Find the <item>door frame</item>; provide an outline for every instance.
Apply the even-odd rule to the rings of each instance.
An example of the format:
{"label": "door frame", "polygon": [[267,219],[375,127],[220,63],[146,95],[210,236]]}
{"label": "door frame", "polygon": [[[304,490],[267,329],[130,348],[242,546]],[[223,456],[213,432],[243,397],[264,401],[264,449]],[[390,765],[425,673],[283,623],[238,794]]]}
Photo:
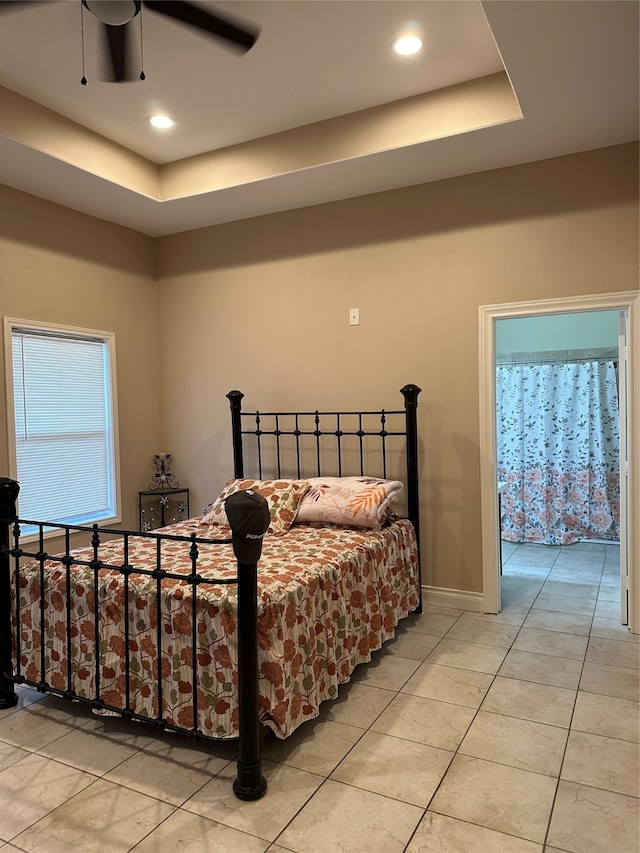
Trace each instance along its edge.
{"label": "door frame", "polygon": [[[496,399],[495,384],[495,320],[600,310],[627,310],[629,327],[628,354],[627,411],[627,430],[629,473],[627,496],[627,519],[637,518],[640,513],[640,434],[640,338],[640,291],[622,292],[479,306],[479,374],[482,547],[483,579],[483,608],[485,613],[499,613],[501,608],[500,558],[500,541],[498,525]],[[640,633],[640,530],[631,522],[627,527],[629,590],[629,629],[634,633]]]}

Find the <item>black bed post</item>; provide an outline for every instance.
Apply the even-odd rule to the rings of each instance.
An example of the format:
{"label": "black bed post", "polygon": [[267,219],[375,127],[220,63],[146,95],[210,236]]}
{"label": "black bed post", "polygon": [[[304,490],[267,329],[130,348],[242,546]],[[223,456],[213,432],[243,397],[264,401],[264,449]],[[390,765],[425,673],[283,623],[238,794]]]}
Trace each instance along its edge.
{"label": "black bed post", "polygon": [[244,800],[256,800],[263,796],[267,787],[262,770],[260,736],[258,674],[257,585],[257,563],[245,563],[238,561],[238,611],[239,615],[238,636],[238,660],[239,732],[237,774],[233,784],[233,790],[237,798]]}
{"label": "black bed post", "polygon": [[238,798],[244,800],[255,800],[263,796],[268,785],[263,775],[260,743],[258,645],[257,563],[261,556],[262,542],[270,521],[270,514],[266,498],[252,491],[238,491],[227,498],[225,505],[228,520],[231,527],[234,552],[238,562],[238,674],[239,734],[237,774],[233,784],[233,791]]}
{"label": "black bed post", "polygon": [[[418,397],[422,389],[415,384],[407,384],[401,390],[405,400],[407,446],[406,450],[407,466],[407,479],[408,515],[415,528],[420,564],[420,539],[419,518],[418,451],[417,428],[417,415]],[[416,613],[422,613],[422,577],[420,568],[419,604]]]}
{"label": "black bed post", "polygon": [[11,612],[11,558],[9,553],[11,536],[10,529],[17,519],[16,504],[20,486],[16,481],[0,476],[0,710],[17,705],[18,698],[12,677],[12,660],[11,647],[12,643]]}
{"label": "black bed post", "polygon": [[244,394],[237,390],[232,390],[226,395],[230,402],[231,414],[234,469],[234,478],[244,478],[243,452],[242,444],[241,403]]}

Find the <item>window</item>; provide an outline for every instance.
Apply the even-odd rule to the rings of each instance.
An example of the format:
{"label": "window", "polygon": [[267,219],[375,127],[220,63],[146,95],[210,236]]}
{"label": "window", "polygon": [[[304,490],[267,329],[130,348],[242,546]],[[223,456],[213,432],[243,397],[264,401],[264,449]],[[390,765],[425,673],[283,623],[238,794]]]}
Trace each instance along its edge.
{"label": "window", "polygon": [[[20,482],[19,513],[21,518],[70,524],[107,523],[119,521],[119,492],[117,472],[117,424],[114,387],[115,347],[114,334],[41,324],[5,318],[5,348],[7,368],[8,416],[11,476]],[[35,528],[24,527],[23,534],[33,533]]]}

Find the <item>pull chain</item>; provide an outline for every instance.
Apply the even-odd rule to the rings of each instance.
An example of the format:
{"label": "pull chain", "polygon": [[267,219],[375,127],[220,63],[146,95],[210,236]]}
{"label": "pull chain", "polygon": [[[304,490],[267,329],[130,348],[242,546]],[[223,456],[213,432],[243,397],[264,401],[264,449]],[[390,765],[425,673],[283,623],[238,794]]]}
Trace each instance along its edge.
{"label": "pull chain", "polygon": [[139,14],[140,16],[140,47],[141,65],[140,80],[145,80],[146,78],[144,71],[144,66],[143,43],[143,11],[141,6]]}
{"label": "pull chain", "polygon": [[83,5],[84,4],[80,3],[81,21],[81,34],[82,56],[82,77],[80,82],[83,86],[87,86],[87,80],[85,74],[85,51],[84,28],[84,22]]}

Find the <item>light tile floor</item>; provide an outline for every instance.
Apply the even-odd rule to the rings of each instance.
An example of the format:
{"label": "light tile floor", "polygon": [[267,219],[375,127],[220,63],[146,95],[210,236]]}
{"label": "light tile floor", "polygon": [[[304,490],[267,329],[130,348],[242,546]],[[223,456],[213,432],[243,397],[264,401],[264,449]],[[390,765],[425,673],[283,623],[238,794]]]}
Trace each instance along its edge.
{"label": "light tile floor", "polygon": [[158,738],[153,730],[101,718],[21,687],[19,707],[0,712],[0,850],[48,853],[211,853],[272,853],[276,851],[368,853],[559,853],[639,853],[639,639],[619,624],[618,548],[594,543],[560,548],[504,544],[503,611],[499,616],[428,606],[422,616],[407,619],[396,637],[344,687],[338,700],[322,708],[322,716],[283,742],[268,737],[264,752],[264,771],[270,788],[259,802],[241,802],[232,795],[235,753],[221,746],[198,748],[175,736]]}

